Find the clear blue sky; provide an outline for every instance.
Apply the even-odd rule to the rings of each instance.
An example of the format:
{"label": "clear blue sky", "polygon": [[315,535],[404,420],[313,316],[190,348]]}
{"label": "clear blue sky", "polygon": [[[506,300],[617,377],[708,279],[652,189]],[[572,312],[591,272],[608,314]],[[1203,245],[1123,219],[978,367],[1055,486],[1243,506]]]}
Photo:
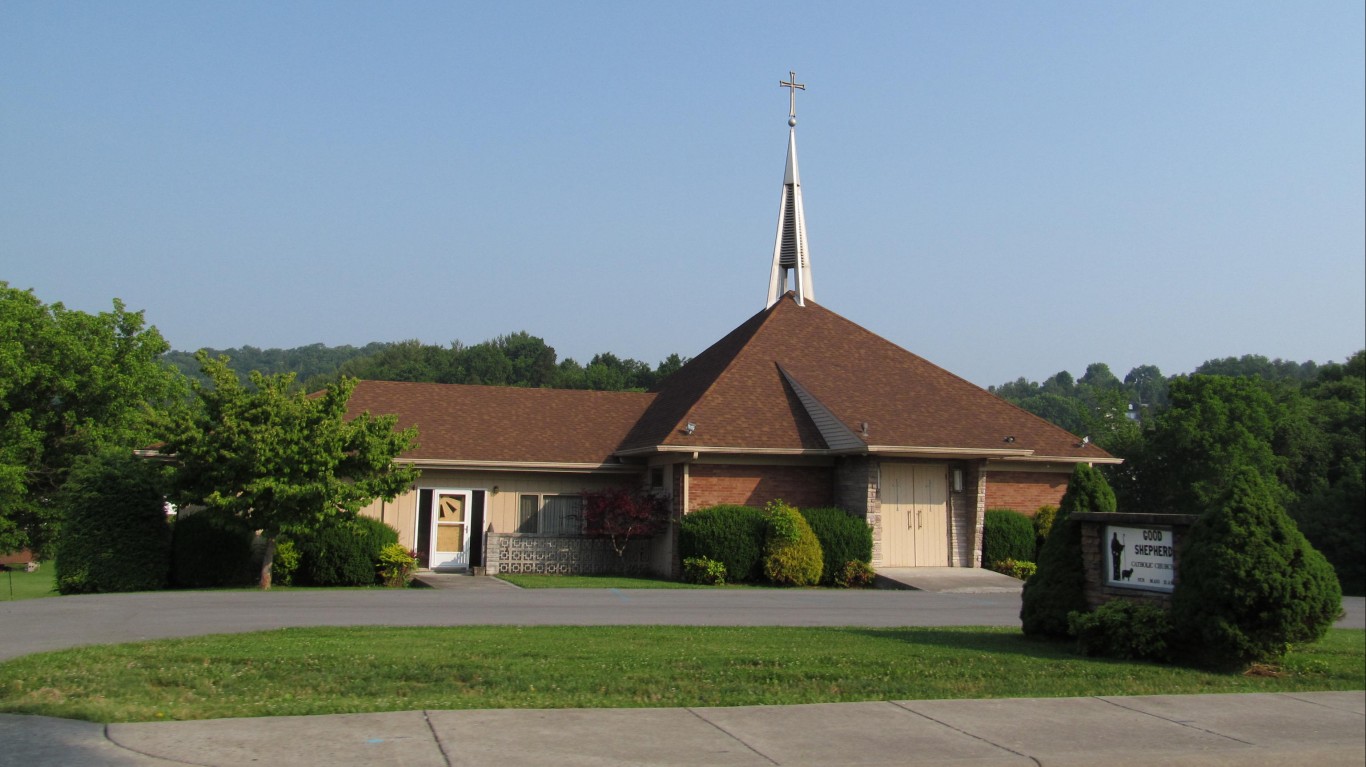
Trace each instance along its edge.
{"label": "clear blue sky", "polygon": [[105,310],[115,296],[145,313],[175,348],[357,344],[415,338],[440,345],[526,330],[582,362],[602,350],[655,363],[673,351],[691,357],[764,306],[785,152],[789,68],[798,72],[799,153],[818,302],[981,386],[1107,362],[1120,377],[1139,363],[1184,373],[1208,358],[1249,354],[1338,362],[1366,344],[1366,25],[1362,2],[619,2],[0,2],[0,280],[85,311]]}

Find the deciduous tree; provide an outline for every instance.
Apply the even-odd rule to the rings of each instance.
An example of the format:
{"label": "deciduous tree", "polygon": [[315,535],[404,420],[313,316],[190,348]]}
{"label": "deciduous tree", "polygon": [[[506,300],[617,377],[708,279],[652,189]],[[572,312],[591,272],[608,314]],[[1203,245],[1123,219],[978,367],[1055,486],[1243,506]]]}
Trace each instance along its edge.
{"label": "deciduous tree", "polygon": [[268,544],[260,575],[261,588],[269,588],[276,538],[283,532],[305,534],[332,517],[352,515],[377,498],[391,499],[412,485],[418,471],[393,460],[415,443],[416,430],[394,431],[395,416],[363,414],[347,419],[347,403],[356,382],[346,378],[314,396],[298,391],[292,375],[267,376],[254,372],[244,386],[223,359],[200,353],[197,358],[210,385],[195,384],[195,402],[174,417],[164,450],[175,458],[176,501],[231,512],[259,531]]}
{"label": "deciduous tree", "polygon": [[131,312],[116,298],[111,311],[94,314],[68,309],[60,303],[44,304],[31,291],[14,289],[0,280],[0,552],[30,546],[42,555],[52,545],[57,529],[53,500],[76,460],[106,448],[131,450],[144,446],[154,436],[153,413],[183,395],[183,377],[158,357],[169,348],[155,327],[146,327],[142,312]]}
{"label": "deciduous tree", "polygon": [[623,558],[630,540],[653,537],[666,529],[669,522],[668,504],[664,498],[651,494],[622,487],[615,487],[602,490],[583,492],[583,516],[585,534],[603,537],[608,539],[619,558]]}

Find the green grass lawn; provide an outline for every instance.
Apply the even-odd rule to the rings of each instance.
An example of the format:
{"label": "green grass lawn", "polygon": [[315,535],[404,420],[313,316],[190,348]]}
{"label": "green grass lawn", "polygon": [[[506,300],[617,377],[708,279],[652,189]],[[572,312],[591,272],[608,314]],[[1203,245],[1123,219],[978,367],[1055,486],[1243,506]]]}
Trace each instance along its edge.
{"label": "green grass lawn", "polygon": [[1157,664],[1089,659],[1073,654],[1067,644],[1026,639],[1016,629],[961,628],[511,627],[480,626],[448,628],[307,628],[84,648],[28,656],[0,664],[0,712],[37,714],[110,722],[425,709],[698,706],[813,703],[861,700],[1355,690],[1366,688],[1366,631],[1333,629],[1322,643],[1293,650],[1276,671],[1257,675],[1219,674]]}
{"label": "green grass lawn", "polygon": [[24,565],[14,565],[15,570],[5,573],[0,573],[0,602],[6,601],[54,596],[58,594],[55,584],[55,567],[51,562],[41,564],[38,570],[32,573],[24,572]]}

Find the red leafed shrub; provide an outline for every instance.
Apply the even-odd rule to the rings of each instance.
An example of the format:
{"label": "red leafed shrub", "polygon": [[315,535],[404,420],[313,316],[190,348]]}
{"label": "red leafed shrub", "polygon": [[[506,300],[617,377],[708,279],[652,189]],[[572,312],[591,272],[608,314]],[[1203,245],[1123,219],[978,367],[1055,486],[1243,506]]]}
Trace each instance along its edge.
{"label": "red leafed shrub", "polygon": [[591,536],[608,538],[618,556],[623,558],[629,540],[652,537],[664,531],[669,523],[669,512],[667,499],[650,494],[621,487],[582,492],[584,532]]}

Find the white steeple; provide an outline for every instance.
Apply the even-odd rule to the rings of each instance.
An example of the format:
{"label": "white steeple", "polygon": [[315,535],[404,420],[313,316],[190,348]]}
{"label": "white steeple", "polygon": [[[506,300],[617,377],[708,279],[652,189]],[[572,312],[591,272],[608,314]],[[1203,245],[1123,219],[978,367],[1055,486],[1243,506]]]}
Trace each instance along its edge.
{"label": "white steeple", "polygon": [[[796,82],[795,72],[789,72],[789,81],[780,81],[780,86],[790,88],[789,139],[783,189],[766,308],[772,306],[790,289],[795,291],[797,304],[803,305],[806,298],[814,298],[795,142],[795,90],[805,90],[805,85]],[[792,273],[792,286],[788,286],[788,274]]]}

